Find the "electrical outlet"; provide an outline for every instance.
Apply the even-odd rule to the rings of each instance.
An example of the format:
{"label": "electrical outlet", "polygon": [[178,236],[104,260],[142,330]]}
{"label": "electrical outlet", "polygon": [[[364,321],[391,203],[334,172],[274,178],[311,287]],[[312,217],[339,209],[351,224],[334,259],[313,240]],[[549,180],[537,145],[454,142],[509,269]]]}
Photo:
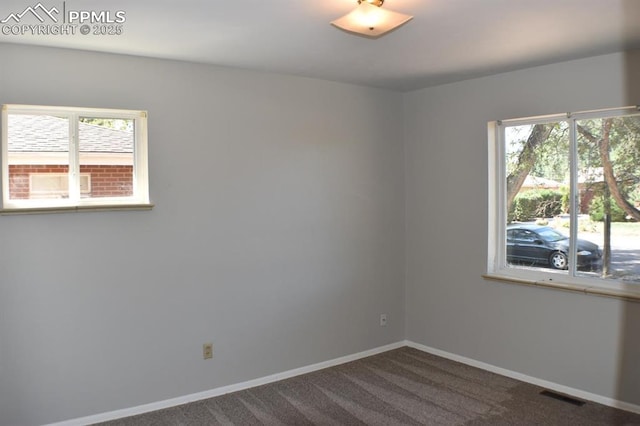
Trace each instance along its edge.
{"label": "electrical outlet", "polygon": [[211,343],[206,343],[204,344],[203,345],[203,359],[211,359],[213,356],[213,344]]}
{"label": "electrical outlet", "polygon": [[380,317],[380,325],[381,327],[385,327],[387,324],[387,314],[381,314]]}

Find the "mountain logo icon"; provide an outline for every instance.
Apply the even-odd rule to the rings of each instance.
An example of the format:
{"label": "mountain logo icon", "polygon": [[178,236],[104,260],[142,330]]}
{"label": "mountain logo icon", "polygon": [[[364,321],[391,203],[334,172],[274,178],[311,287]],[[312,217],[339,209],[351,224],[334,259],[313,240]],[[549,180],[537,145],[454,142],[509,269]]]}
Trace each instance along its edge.
{"label": "mountain logo icon", "polygon": [[36,17],[41,23],[45,23],[45,18],[47,17],[55,23],[59,22],[56,16],[59,12],[58,8],[53,7],[50,9],[48,9],[39,2],[36,6],[30,6],[25,9],[20,13],[11,13],[4,19],[0,23],[4,24],[12,20],[16,23],[20,23],[23,18],[27,15],[30,14]]}

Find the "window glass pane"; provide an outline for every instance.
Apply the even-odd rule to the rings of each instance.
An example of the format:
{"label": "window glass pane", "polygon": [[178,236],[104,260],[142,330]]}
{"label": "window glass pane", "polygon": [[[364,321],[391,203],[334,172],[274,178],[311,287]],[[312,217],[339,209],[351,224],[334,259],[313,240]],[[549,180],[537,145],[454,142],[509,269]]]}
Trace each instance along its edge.
{"label": "window glass pane", "polygon": [[81,117],[79,124],[79,155],[80,173],[89,177],[90,186],[89,191],[83,192],[81,187],[81,198],[128,197],[133,196],[134,136],[134,119],[118,119]]}
{"label": "window glass pane", "polygon": [[8,128],[7,155],[9,183],[9,199],[20,200],[51,198],[56,199],[69,197],[68,183],[69,160],[69,122],[67,118],[45,115],[8,114]]}
{"label": "window glass pane", "polygon": [[[630,116],[582,120],[577,121],[578,166],[578,180],[581,220],[579,228],[577,249],[579,269],[578,275],[593,275],[608,279],[615,279],[640,284],[640,116]],[[597,261],[597,267],[591,264]]]}
{"label": "window glass pane", "polygon": [[544,268],[548,270],[566,271],[568,266],[569,236],[568,194],[569,190],[569,135],[567,122],[560,122],[505,127],[506,191],[507,212],[506,263],[515,268]]}

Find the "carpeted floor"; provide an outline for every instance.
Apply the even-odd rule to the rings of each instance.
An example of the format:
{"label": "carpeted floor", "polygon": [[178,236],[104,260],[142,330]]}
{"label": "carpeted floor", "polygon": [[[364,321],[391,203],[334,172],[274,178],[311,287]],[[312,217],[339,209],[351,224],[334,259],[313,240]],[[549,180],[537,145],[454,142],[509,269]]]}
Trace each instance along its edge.
{"label": "carpeted floor", "polygon": [[497,425],[640,425],[640,415],[618,410],[590,402],[580,406],[539,394],[541,388],[448,360],[409,347],[404,347],[367,358],[274,383],[173,408],[101,424],[101,426],[186,425],[363,425]]}

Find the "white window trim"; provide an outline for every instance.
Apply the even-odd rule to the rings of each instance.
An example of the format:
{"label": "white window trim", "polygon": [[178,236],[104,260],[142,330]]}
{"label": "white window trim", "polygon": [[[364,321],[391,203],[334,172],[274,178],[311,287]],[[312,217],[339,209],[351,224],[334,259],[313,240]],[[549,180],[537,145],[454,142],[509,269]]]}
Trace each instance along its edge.
{"label": "white window trim", "polygon": [[[593,295],[611,297],[640,302],[640,285],[609,279],[578,276],[556,272],[542,268],[530,269],[509,267],[506,263],[506,227],[507,223],[506,188],[504,140],[505,125],[514,126],[522,124],[538,124],[561,121],[569,121],[570,133],[574,134],[576,120],[614,116],[637,113],[640,107],[629,107],[552,115],[488,122],[488,231],[487,272],[482,276],[487,279],[510,283],[548,288]],[[577,206],[578,198],[575,167],[571,167],[571,183],[570,196],[573,206]],[[571,215],[570,227],[572,245],[577,236],[576,215]],[[571,259],[569,264],[575,265],[575,250],[570,246]],[[576,156],[573,151],[570,156]],[[571,211],[577,211],[575,207]]]}
{"label": "white window trim", "polygon": [[[145,210],[153,208],[149,198],[148,169],[148,154],[147,111],[113,109],[83,108],[69,107],[25,105],[2,105],[2,149],[1,153],[2,181],[2,206],[0,214],[59,212],[95,210]],[[49,199],[17,200],[9,198],[8,134],[8,114],[47,114],[65,117],[69,119],[70,140],[69,153],[70,187],[69,199]],[[110,118],[130,119],[134,121],[134,145],[133,196],[119,197],[84,198],[80,197],[79,173],[78,129],[79,117]]]}

